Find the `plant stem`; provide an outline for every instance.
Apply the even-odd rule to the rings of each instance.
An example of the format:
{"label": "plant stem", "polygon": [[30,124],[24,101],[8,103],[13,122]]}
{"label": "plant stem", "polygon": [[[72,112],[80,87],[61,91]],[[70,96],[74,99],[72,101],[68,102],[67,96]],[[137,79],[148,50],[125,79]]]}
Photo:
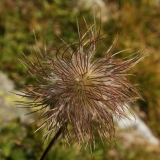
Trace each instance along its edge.
{"label": "plant stem", "polygon": [[43,154],[40,159],[40,160],[44,160],[48,153],[51,148],[60,135],[61,135],[63,127],[61,127],[52,139],[47,147],[43,153]]}

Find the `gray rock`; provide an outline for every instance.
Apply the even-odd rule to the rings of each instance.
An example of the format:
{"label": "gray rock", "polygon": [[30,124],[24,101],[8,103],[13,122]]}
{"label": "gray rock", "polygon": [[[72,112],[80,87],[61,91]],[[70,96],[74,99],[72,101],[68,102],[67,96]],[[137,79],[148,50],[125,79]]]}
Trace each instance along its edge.
{"label": "gray rock", "polygon": [[3,90],[3,92],[8,93],[9,91],[13,91],[14,89],[14,83],[8,78],[6,74],[5,74],[0,71],[0,90]]}
{"label": "gray rock", "polygon": [[101,13],[101,18],[102,22],[104,22],[108,20],[109,12],[109,10],[107,6],[103,0],[77,0],[79,1],[75,0],[73,2],[75,11],[77,11],[81,9],[81,8],[86,9],[91,9],[92,12],[97,16],[99,16],[99,13]]}
{"label": "gray rock", "polygon": [[[2,126],[0,126],[0,128],[6,125],[8,125],[10,124],[8,123],[17,118],[20,118],[21,122],[25,123],[26,124],[30,123],[34,121],[34,119],[32,115],[24,115],[28,112],[29,112],[28,110],[24,109],[22,105],[21,106],[17,106],[15,102],[20,100],[20,97],[10,92],[18,93],[18,91],[16,91],[15,92],[14,87],[15,89],[14,84],[7,76],[7,75],[1,72],[0,73],[0,121],[2,121]],[[22,108],[17,108],[20,107]]]}

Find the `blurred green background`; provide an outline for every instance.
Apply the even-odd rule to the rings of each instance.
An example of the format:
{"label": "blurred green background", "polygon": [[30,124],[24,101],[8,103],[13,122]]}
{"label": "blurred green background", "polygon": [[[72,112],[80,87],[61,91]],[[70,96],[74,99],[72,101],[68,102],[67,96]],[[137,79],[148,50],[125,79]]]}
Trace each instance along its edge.
{"label": "blurred green background", "polygon": [[[10,79],[14,81],[17,89],[20,89],[20,85],[16,82],[23,84],[33,84],[35,80],[27,76],[27,71],[17,58],[21,58],[23,52],[29,57],[31,57],[30,48],[35,46],[35,39],[33,33],[34,30],[39,44],[42,48],[44,45],[44,40],[46,36],[47,47],[50,48],[53,46],[62,46],[62,41],[58,38],[60,37],[68,43],[78,39],[76,21],[76,17],[82,19],[83,15],[89,24],[93,24],[93,16],[95,11],[99,16],[99,11],[93,9],[93,4],[86,6],[87,5],[75,0],[26,0],[0,0],[0,70],[6,73]],[[133,52],[146,50],[145,54],[150,54],[146,58],[130,71],[137,76],[129,77],[133,84],[137,84],[144,100],[137,101],[139,107],[135,109],[137,113],[151,129],[155,136],[160,139],[160,53],[160,1],[156,0],[105,0],[101,2],[105,5],[101,7],[102,28],[103,32],[107,33],[108,37],[106,46],[109,47],[117,33],[120,32],[120,39],[116,50],[122,50],[128,48],[132,48]],[[119,131],[118,131],[115,144],[114,142],[111,146],[107,144],[102,145],[97,139],[97,146],[91,155],[89,150],[82,150],[79,152],[78,148],[65,146],[63,140],[58,140],[56,144],[48,154],[47,160],[82,160],[80,159],[89,160],[160,160],[160,151],[152,149],[147,149],[142,145],[133,144],[129,147],[124,147],[123,140],[119,135]],[[22,123],[19,117],[17,117],[4,126],[0,128],[0,160],[38,160],[47,145],[48,144],[43,142],[42,136],[43,132],[42,130],[34,134],[36,128],[36,124],[28,124]],[[0,119],[0,126],[3,126],[3,121]],[[123,57],[128,53],[119,55],[119,56]],[[99,52],[97,56],[101,56]],[[12,96],[11,100],[15,100]]]}

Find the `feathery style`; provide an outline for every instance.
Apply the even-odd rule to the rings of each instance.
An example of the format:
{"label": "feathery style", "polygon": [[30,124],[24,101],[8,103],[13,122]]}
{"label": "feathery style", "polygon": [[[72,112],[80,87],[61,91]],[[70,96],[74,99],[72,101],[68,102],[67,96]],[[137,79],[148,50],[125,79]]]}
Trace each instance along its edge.
{"label": "feathery style", "polygon": [[[33,59],[32,61],[25,57],[25,59],[21,61],[29,71],[30,75],[34,77],[37,82],[37,85],[31,87],[27,85],[27,92],[21,96],[24,96],[33,99],[33,102],[23,102],[28,106],[37,109],[40,113],[39,119],[43,119],[44,121],[38,129],[43,128],[47,128],[44,136],[48,139],[53,133],[53,136],[61,133],[66,140],[70,143],[76,143],[81,146],[83,144],[90,145],[94,144],[96,135],[99,135],[100,139],[109,141],[114,138],[115,133],[115,129],[113,120],[113,116],[118,117],[123,117],[128,115],[125,112],[125,107],[127,107],[130,102],[134,102],[136,97],[139,95],[135,86],[131,84],[127,78],[127,71],[141,60],[143,59],[142,53],[138,52],[128,57],[116,60],[114,56],[124,51],[113,53],[118,38],[116,37],[111,47],[107,51],[103,53],[103,58],[94,58],[98,48],[98,44],[105,38],[105,34],[101,34],[101,29],[96,29],[96,21],[90,28],[84,19],[87,31],[83,35],[77,22],[78,29],[79,41],[76,43],[69,44],[63,41],[64,45],[59,48],[55,48],[51,50],[41,50],[37,43],[38,55],[34,49],[33,51]],[[50,54],[50,52],[54,52],[54,54]]]}

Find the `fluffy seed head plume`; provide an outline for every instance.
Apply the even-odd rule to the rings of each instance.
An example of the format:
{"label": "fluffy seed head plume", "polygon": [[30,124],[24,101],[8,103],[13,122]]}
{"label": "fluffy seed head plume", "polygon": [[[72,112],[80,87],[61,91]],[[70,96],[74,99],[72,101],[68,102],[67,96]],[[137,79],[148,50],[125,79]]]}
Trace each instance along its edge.
{"label": "fluffy seed head plume", "polygon": [[127,115],[124,108],[131,102],[135,101],[135,96],[139,96],[135,86],[128,81],[126,72],[143,58],[139,52],[138,52],[127,58],[117,60],[113,57],[120,52],[112,53],[114,47],[117,42],[117,38],[116,37],[111,47],[103,54],[105,57],[94,59],[98,47],[98,43],[102,41],[105,35],[100,33],[100,29],[96,29],[96,22],[90,28],[84,19],[87,31],[83,34],[81,33],[78,25],[79,42],[70,44],[65,43],[62,47],[53,49],[54,54],[50,55],[51,50],[42,50],[37,46],[40,56],[37,55],[36,51],[32,50],[33,54],[33,60],[28,60],[27,56],[22,62],[27,68],[31,76],[33,76],[37,81],[37,85],[31,87],[27,86],[27,90],[24,96],[34,99],[32,103],[26,102],[26,105],[35,108],[41,113],[39,118],[43,118],[45,120],[38,129],[46,127],[45,137],[48,138],[52,133],[56,133],[61,128],[63,128],[62,133],[64,137],[70,142],[77,143],[80,145],[84,144],[94,144],[96,134],[103,140],[111,141],[115,134],[115,129],[113,120],[113,116],[123,117]]}

